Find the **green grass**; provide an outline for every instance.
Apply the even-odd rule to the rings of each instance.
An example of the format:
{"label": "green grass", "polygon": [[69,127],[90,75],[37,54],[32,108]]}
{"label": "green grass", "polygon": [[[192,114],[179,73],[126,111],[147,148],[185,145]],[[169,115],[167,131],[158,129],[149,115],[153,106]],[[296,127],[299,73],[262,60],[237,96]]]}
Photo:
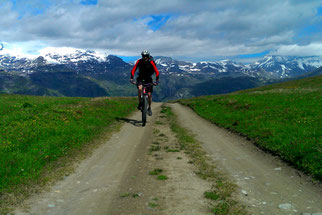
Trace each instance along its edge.
{"label": "green grass", "polygon": [[132,194],[133,199],[134,198],[137,198],[141,196],[139,193],[134,193],[136,194]]}
{"label": "green grass", "polygon": [[167,180],[168,178],[168,177],[164,175],[160,175],[156,178],[159,180]]}
{"label": "green grass", "polygon": [[247,137],[255,141],[258,146],[279,156],[286,161],[294,165],[299,169],[311,174],[318,180],[322,181],[322,97],[322,76],[266,86],[255,89],[247,90],[225,95],[207,96],[190,99],[180,100],[180,103],[190,107],[201,116],[222,127],[229,129]]}
{"label": "green grass", "polygon": [[93,99],[89,98],[70,98],[44,97],[13,95],[0,95],[0,196],[5,192],[15,192],[18,186],[24,186],[34,182],[41,177],[43,172],[49,164],[54,162],[63,157],[76,156],[70,153],[78,153],[82,146],[95,138],[108,126],[120,118],[127,116],[130,112],[134,111],[136,102],[135,98],[97,98]]}
{"label": "green grass", "polygon": [[161,148],[159,145],[151,145],[150,150],[149,148],[149,152],[159,151]]}
{"label": "green grass", "polygon": [[124,198],[130,196],[130,193],[124,193],[119,196],[122,198]]}
{"label": "green grass", "polygon": [[176,149],[167,149],[166,152],[180,152],[180,150]]}
{"label": "green grass", "polygon": [[204,194],[205,198],[213,200],[216,200],[220,198],[220,196],[214,192],[205,192]]}
{"label": "green grass", "polygon": [[152,208],[156,208],[155,207],[159,206],[159,204],[151,202],[149,202],[148,205],[148,207]]}
{"label": "green grass", "polygon": [[149,171],[149,175],[159,175],[162,171],[163,173],[163,170],[159,168],[155,169],[153,171]]}
{"label": "green grass", "polygon": [[125,198],[131,196],[134,198],[137,198],[141,196],[141,194],[139,193],[123,193],[119,196],[122,198]]}

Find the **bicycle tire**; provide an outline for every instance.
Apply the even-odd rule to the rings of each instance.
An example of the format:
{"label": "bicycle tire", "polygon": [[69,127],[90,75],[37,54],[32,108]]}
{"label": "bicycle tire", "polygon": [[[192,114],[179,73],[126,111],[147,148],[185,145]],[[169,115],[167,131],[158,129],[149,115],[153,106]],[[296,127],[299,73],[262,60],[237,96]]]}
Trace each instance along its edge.
{"label": "bicycle tire", "polygon": [[146,122],[147,110],[148,101],[147,96],[143,96],[142,103],[143,101],[142,106],[142,126],[145,126]]}

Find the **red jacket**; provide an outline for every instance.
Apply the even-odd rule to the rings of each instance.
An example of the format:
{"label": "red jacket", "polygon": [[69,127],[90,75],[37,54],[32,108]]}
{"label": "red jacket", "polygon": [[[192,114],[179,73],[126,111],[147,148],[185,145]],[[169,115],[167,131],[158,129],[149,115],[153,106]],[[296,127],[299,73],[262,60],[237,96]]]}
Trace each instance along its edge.
{"label": "red jacket", "polygon": [[153,59],[149,59],[146,63],[143,59],[139,59],[134,66],[131,71],[131,79],[133,79],[136,71],[139,67],[138,77],[143,78],[150,78],[155,72],[156,76],[156,79],[158,82],[159,78],[159,72],[157,68]]}

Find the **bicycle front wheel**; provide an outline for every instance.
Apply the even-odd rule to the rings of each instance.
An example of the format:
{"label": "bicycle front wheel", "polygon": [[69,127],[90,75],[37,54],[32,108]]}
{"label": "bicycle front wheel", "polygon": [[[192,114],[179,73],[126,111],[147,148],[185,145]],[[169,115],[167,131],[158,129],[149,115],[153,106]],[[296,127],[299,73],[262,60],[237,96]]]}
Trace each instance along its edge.
{"label": "bicycle front wheel", "polygon": [[142,116],[142,126],[145,126],[146,122],[147,110],[148,103],[148,99],[147,96],[143,96]]}

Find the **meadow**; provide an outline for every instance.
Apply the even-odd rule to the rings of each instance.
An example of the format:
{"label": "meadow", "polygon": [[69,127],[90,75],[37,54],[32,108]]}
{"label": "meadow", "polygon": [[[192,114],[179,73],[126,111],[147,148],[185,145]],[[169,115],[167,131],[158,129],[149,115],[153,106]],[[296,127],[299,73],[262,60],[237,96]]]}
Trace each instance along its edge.
{"label": "meadow", "polygon": [[322,104],[321,100],[322,84],[322,76],[265,86],[258,88],[245,90],[229,94],[208,96],[179,100],[180,103],[188,106],[201,116],[207,119],[221,127],[225,128],[244,136],[251,140],[262,149],[280,157],[287,162],[299,169],[311,175],[318,180],[322,181]]}
{"label": "meadow", "polygon": [[[59,97],[45,97],[1,94],[0,97],[0,198],[3,193],[17,192],[22,186],[28,186],[41,178],[44,171],[53,163],[58,163],[57,169],[65,163],[56,161],[64,157],[72,157],[80,151],[84,145],[89,143],[109,127],[113,127],[114,123],[117,119],[125,117],[135,110],[136,104],[136,98],[81,98]],[[55,171],[54,167],[51,171]]]}

